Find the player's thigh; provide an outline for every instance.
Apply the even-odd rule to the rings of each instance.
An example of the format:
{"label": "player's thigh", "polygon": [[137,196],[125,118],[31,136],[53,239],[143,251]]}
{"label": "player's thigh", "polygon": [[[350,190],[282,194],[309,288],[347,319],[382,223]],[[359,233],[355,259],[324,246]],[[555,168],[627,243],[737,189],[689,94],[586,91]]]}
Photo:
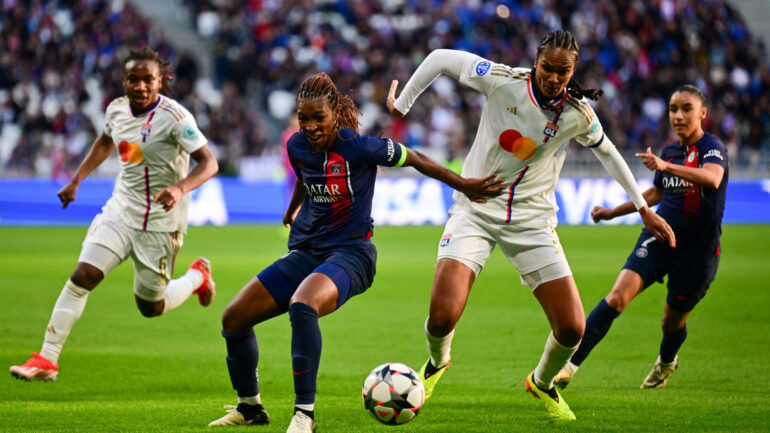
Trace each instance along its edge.
{"label": "player's thigh", "polygon": [[606,302],[610,307],[619,312],[623,312],[633,298],[641,292],[644,288],[644,283],[642,278],[635,270],[624,268],[620,272],[610,292],[606,297]]}
{"label": "player's thigh", "polygon": [[683,252],[672,253],[668,282],[667,304],[673,309],[681,313],[689,313],[706,294],[716,275],[720,259],[719,255]]}
{"label": "player's thigh", "polygon": [[480,273],[485,263],[495,246],[494,236],[490,233],[497,229],[493,224],[477,214],[461,208],[454,206],[451,211],[438,247],[438,260],[449,259],[462,263],[473,271],[476,276]]}
{"label": "player's thigh", "polygon": [[302,282],[306,278],[322,263],[322,258],[308,251],[304,250],[292,250],[261,271],[257,276],[257,279],[273,300],[276,306],[283,312],[287,311],[292,297]]}
{"label": "player's thigh", "polygon": [[131,229],[121,222],[107,219],[102,214],[98,214],[93,219],[83,242],[78,262],[90,265],[101,271],[102,277],[107,274],[129,256],[131,249]]}
{"label": "player's thigh", "polygon": [[176,232],[147,232],[135,229],[132,238],[132,250],[130,256],[134,265],[134,293],[137,298],[149,302],[157,302],[161,300],[172,277],[177,254],[183,242],[183,234]]}

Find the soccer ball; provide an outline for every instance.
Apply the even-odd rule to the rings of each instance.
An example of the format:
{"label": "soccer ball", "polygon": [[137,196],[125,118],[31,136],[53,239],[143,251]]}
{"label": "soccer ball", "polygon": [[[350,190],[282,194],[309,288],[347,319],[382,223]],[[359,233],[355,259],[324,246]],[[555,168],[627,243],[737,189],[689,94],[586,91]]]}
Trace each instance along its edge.
{"label": "soccer ball", "polygon": [[404,424],[417,416],[424,402],[425,396],[423,384],[416,372],[409,367],[401,363],[386,363],[375,368],[366,378],[362,390],[362,395],[364,406],[377,420],[385,424],[392,425]]}

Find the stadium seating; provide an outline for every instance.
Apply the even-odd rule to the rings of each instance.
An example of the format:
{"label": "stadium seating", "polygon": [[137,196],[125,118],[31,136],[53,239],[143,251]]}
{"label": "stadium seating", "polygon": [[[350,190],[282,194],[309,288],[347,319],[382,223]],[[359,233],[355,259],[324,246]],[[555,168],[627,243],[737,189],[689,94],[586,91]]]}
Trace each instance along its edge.
{"label": "stadium seating", "polygon": [[[242,158],[279,154],[281,133],[292,110],[294,89],[308,73],[324,69],[341,89],[352,94],[361,108],[364,133],[390,135],[411,146],[423,146],[440,158],[462,157],[472,141],[482,103],[478,92],[458,87],[453,80],[439,80],[405,120],[390,119],[383,106],[391,78],[405,82],[426,54],[438,47],[468,50],[512,66],[531,66],[538,38],[559,26],[573,30],[581,44],[581,60],[576,77],[586,87],[601,87],[606,95],[594,106],[608,135],[626,155],[649,146],[656,150],[673,139],[667,120],[667,97],[677,85],[690,81],[707,91],[711,111],[705,127],[725,140],[737,168],[762,173],[770,160],[770,76],[764,44],[752,37],[739,13],[725,0],[663,0],[657,3],[560,1],[557,7],[542,7],[539,2],[482,2],[414,0],[399,2],[331,1],[313,2],[177,0],[190,11],[190,26],[212,42],[213,76],[200,77],[193,59],[176,51],[160,31],[126,4],[95,0],[84,2],[4,2],[0,14],[0,175],[63,177],[72,173],[102,126],[105,103],[122,93],[119,61],[129,49],[149,44],[174,63],[173,96],[194,112],[217,155],[223,174],[238,175]],[[590,174],[598,164],[589,152],[572,152],[565,169],[587,167]],[[218,98],[211,98],[200,90],[201,78],[207,78]]]}

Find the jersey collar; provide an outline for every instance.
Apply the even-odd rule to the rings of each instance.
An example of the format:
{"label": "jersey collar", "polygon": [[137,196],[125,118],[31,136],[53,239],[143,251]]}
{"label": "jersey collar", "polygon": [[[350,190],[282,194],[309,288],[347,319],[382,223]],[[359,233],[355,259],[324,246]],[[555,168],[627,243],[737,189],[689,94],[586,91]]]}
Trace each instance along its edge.
{"label": "jersey collar", "polygon": [[561,95],[556,98],[546,102],[542,102],[537,98],[536,94],[532,80],[532,75],[534,71],[533,69],[529,75],[527,81],[528,92],[531,102],[537,107],[541,109],[549,111],[556,110],[561,111],[562,107],[568,96],[566,88],[563,90]]}
{"label": "jersey collar", "polygon": [[129,102],[128,107],[128,111],[131,116],[135,118],[141,117],[142,116],[155,110],[163,100],[163,96],[159,94],[158,100],[155,105],[137,114],[134,113]]}

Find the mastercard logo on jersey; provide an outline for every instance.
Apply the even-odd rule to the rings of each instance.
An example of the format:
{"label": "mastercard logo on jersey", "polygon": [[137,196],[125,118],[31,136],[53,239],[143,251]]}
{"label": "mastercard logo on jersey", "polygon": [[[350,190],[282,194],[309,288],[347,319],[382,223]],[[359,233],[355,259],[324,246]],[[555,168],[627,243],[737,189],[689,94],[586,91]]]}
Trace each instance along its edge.
{"label": "mastercard logo on jersey", "polygon": [[129,143],[124,140],[119,143],[118,148],[121,160],[125,162],[130,162],[134,164],[139,164],[143,159],[143,153],[141,148],[138,144],[133,142]]}
{"label": "mastercard logo on jersey", "polygon": [[537,150],[537,145],[531,138],[523,137],[517,130],[509,129],[502,132],[499,137],[499,144],[503,150],[512,154],[521,160],[527,160],[534,156]]}

